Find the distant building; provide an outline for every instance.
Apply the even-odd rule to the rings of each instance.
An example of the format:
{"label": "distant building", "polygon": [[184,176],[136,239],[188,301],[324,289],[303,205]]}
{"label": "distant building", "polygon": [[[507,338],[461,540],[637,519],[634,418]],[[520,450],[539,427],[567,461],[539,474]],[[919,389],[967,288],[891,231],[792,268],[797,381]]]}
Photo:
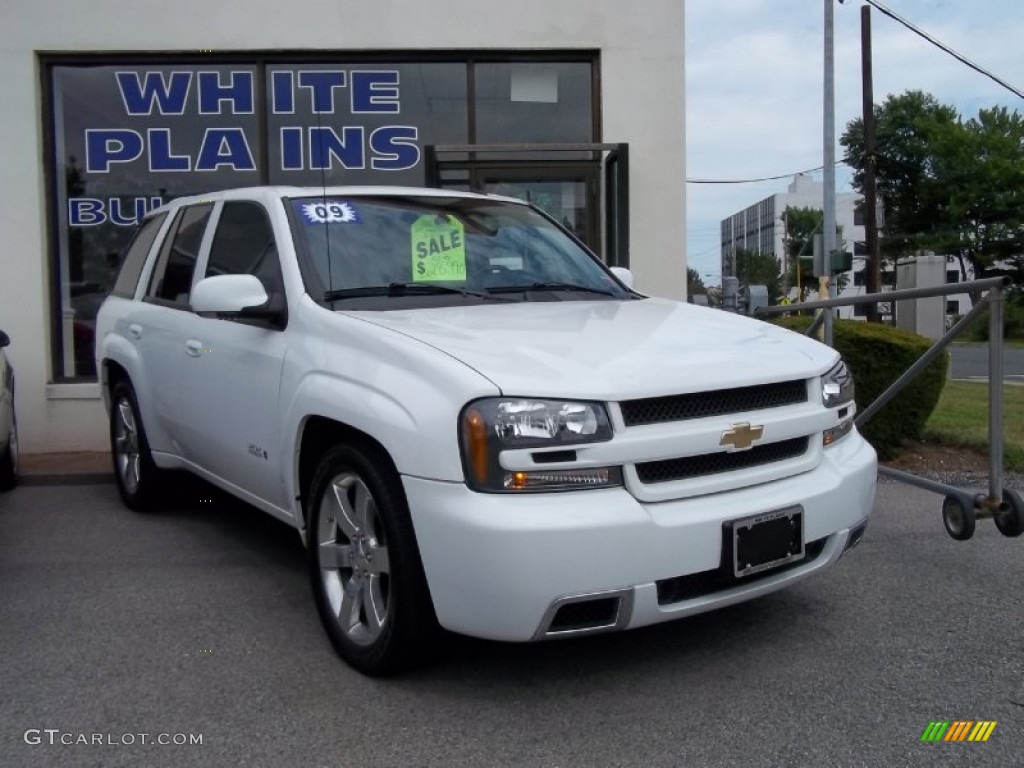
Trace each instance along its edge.
{"label": "distant building", "polygon": [[[786,228],[784,217],[787,207],[823,209],[823,183],[805,174],[797,174],[785,193],[776,193],[721,221],[721,275],[726,276],[735,275],[735,256],[741,250],[774,254],[780,263],[784,281],[788,279],[790,264],[785,244]],[[837,276],[837,284],[844,284],[840,297],[866,294],[866,259],[864,215],[858,208],[863,196],[850,192],[838,192],[836,196],[836,221],[840,231],[838,250],[852,254],[852,270]],[[951,319],[968,312],[972,305],[967,294],[957,294],[946,297],[946,316]],[[843,307],[838,310],[841,317],[860,317],[866,315],[866,304],[855,307]],[[947,267],[946,283],[960,282],[959,265],[950,261]],[[892,267],[882,275],[883,290],[891,288],[893,281]],[[810,285],[816,289],[817,282],[813,275],[800,275],[802,287]],[[790,297],[796,297],[798,287],[795,282],[787,285]]]}

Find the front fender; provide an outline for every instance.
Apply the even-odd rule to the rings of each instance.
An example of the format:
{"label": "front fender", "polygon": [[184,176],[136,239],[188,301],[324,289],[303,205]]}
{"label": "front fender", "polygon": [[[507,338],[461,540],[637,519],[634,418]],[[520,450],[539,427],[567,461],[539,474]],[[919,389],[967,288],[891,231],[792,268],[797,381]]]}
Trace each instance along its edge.
{"label": "front fender", "polygon": [[[282,445],[282,455],[293,455],[293,464],[288,477],[288,498],[293,499],[296,520],[301,520],[299,473],[300,460],[299,451],[304,427],[311,417],[322,417],[367,434],[382,445],[389,454],[399,473],[437,480],[463,481],[463,474],[458,442],[458,415],[465,403],[472,399],[499,394],[495,387],[477,374],[465,368],[456,373],[462,387],[441,374],[430,381],[408,369],[394,368],[386,376],[364,381],[328,372],[312,372],[304,376],[295,388],[286,408],[282,435],[291,436],[292,445]],[[387,381],[387,388],[378,383]]]}

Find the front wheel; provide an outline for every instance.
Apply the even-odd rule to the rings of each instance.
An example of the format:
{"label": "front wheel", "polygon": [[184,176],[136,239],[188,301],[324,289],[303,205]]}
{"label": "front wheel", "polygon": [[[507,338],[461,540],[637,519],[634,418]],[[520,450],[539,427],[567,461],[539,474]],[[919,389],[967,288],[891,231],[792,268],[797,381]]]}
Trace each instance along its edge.
{"label": "front wheel", "polygon": [[163,482],[163,473],[153,462],[133,387],[126,381],[119,381],[112,391],[112,404],[110,414],[110,442],[116,483],[123,502],[130,508],[137,511],[147,511],[154,507],[160,495],[160,488]]}
{"label": "front wheel", "polygon": [[342,444],[328,451],[320,462],[312,480],[309,497],[308,534],[310,577],[320,618],[337,653],[359,671],[374,677],[402,670],[420,660],[434,641],[437,625],[400,480],[381,451],[363,451]]}

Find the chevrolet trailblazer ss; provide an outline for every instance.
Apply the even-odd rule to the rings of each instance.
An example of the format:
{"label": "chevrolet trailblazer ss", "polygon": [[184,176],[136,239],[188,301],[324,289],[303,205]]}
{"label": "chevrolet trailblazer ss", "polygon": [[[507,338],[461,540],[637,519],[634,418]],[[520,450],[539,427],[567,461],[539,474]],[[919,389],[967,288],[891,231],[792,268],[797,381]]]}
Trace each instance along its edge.
{"label": "chevrolet trailblazer ss", "polygon": [[157,501],[168,470],[186,469],[295,527],[307,545],[314,600],[333,646],[352,666],[368,674],[386,674],[414,661],[439,629],[508,641],[531,641],[638,627],[707,611],[781,589],[834,564],[862,536],[873,502],[876,456],[854,427],[853,380],[834,349],[764,322],[638,294],[626,270],[610,270],[554,221],[522,201],[441,190],[390,188],[242,189],[177,200],[151,213],[140,225],[97,321],[97,351],[118,487],[125,504],[141,511]]}

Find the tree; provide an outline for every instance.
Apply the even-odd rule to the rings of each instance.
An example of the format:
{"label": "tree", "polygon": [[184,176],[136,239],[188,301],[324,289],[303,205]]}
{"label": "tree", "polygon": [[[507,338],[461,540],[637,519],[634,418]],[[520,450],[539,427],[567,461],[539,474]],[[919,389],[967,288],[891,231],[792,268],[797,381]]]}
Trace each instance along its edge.
{"label": "tree", "polygon": [[706,294],[707,290],[697,270],[693,268],[687,268],[687,295]]}
{"label": "tree", "polygon": [[765,285],[768,290],[769,301],[774,304],[782,297],[780,264],[773,254],[767,254],[738,248],[735,255],[736,275],[742,285]]}
{"label": "tree", "polygon": [[[818,283],[813,271],[814,236],[822,231],[824,215],[822,209],[816,208],[787,206],[783,215],[786,231],[786,240],[785,244],[788,267],[787,281],[790,286],[799,286],[798,300],[804,300],[808,291],[816,291]],[[838,290],[842,290],[846,287],[848,279],[844,272],[835,277]],[[836,226],[837,243],[843,244],[842,227]]]}
{"label": "tree", "polygon": [[786,232],[786,253],[789,270],[787,277],[789,285],[799,287],[797,301],[803,301],[808,290],[813,289],[816,285],[812,269],[807,268],[807,259],[813,258],[813,235],[821,230],[823,219],[823,210],[813,208],[787,206],[783,215]]}
{"label": "tree", "polygon": [[[884,257],[895,258],[926,249],[958,259],[963,279],[971,266],[975,277],[982,277],[996,262],[1005,261],[1013,268],[1024,248],[1024,118],[1001,107],[980,110],[977,117],[964,121],[953,107],[940,104],[933,96],[915,90],[896,96],[890,95],[882,105],[875,105],[878,191],[886,213],[886,227],[879,242]],[[840,141],[846,152],[845,160],[854,170],[854,187],[863,193],[865,158],[862,119],[850,120]]]}

